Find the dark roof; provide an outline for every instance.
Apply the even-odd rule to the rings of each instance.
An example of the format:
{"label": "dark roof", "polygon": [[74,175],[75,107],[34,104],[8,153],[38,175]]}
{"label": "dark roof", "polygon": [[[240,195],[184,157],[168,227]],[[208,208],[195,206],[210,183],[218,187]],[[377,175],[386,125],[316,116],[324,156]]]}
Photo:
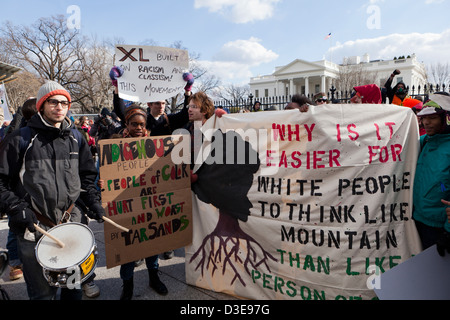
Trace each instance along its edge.
{"label": "dark roof", "polygon": [[7,83],[7,82],[15,80],[14,74],[20,71],[22,71],[22,68],[17,67],[3,62],[0,62],[0,82]]}

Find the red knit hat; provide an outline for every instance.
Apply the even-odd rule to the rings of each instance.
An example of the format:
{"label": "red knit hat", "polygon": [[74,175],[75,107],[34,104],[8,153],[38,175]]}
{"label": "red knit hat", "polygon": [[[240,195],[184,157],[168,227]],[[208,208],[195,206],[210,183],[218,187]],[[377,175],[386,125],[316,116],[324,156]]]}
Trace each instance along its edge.
{"label": "red knit hat", "polygon": [[66,97],[68,99],[69,103],[69,108],[70,110],[71,97],[68,91],[58,83],[54,81],[49,80],[43,85],[40,88],[37,95],[37,99],[36,108],[38,112],[39,112],[43,104],[46,100],[52,96],[58,95],[62,95]]}

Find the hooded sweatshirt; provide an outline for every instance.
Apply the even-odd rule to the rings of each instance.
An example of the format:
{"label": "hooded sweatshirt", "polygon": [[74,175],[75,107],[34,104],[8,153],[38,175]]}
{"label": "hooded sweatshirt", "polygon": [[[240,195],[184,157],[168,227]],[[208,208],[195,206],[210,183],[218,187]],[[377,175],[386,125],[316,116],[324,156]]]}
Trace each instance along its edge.
{"label": "hooded sweatshirt", "polygon": [[362,103],[367,104],[381,104],[382,100],[381,92],[380,88],[377,85],[373,84],[369,84],[371,85],[366,85],[355,87],[354,88],[355,91],[359,93],[361,97]]}
{"label": "hooded sweatshirt", "polygon": [[402,82],[398,82],[393,88],[391,88],[392,80],[393,79],[389,78],[385,85],[385,87],[387,91],[387,96],[391,104],[393,104],[410,108],[412,108],[417,105],[421,101],[414,99],[410,98],[407,94],[404,99],[399,98],[396,94],[399,85],[401,84],[406,88],[407,88],[406,84]]}
{"label": "hooded sweatshirt", "polygon": [[414,212],[413,216],[415,220],[419,221],[428,226],[439,228],[444,228],[450,233],[450,225],[446,213],[446,206],[442,204],[441,199],[450,200],[450,134],[437,134],[432,136],[425,135],[421,137],[421,152],[419,156],[414,184],[413,196]]}

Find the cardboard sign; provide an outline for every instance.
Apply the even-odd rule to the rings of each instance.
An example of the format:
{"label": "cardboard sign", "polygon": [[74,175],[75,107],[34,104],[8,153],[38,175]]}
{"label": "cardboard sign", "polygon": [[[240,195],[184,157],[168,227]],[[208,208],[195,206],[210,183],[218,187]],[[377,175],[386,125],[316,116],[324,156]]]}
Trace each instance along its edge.
{"label": "cardboard sign", "polygon": [[173,164],[171,157],[171,152],[176,144],[182,141],[181,135],[176,139],[172,136],[151,137],[142,138],[108,139],[99,141],[100,157],[100,177],[105,183],[102,193],[102,201],[107,217],[131,231],[125,232],[106,222],[104,227],[106,258],[108,268],[145,258],[190,244],[192,239],[192,208],[190,181],[190,170],[187,164]]}
{"label": "cardboard sign", "polygon": [[[374,289],[367,282],[377,267],[383,271],[391,269],[421,251],[420,241],[412,218],[412,191],[418,152],[419,140],[417,118],[410,109],[391,105],[353,105],[336,105],[312,106],[306,114],[297,110],[229,115],[209,120],[202,128],[204,135],[203,149],[199,153],[202,163],[196,171],[199,180],[193,186],[194,237],[192,245],[186,248],[186,276],[188,284],[249,299],[331,300],[376,299]],[[222,160],[220,140],[235,141],[224,153],[231,161],[217,166],[212,160]],[[232,165],[236,158],[245,164]]]}
{"label": "cardboard sign", "polygon": [[189,56],[187,50],[183,50],[161,47],[120,45],[116,47],[116,64],[124,70],[124,74],[118,80],[118,88],[120,98],[131,101],[146,103],[147,102],[163,101],[183,92],[186,83],[183,79],[183,73],[187,72],[189,67]]}

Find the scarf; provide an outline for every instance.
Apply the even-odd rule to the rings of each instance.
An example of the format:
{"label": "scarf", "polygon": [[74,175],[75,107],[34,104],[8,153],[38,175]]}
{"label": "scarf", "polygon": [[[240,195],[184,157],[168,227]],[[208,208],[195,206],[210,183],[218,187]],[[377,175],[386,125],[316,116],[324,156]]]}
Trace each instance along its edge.
{"label": "scarf", "polygon": [[400,98],[395,95],[394,96],[392,103],[393,104],[400,106],[404,106],[410,108],[412,108],[419,104],[420,102],[419,100],[413,99],[408,96],[402,101]]}

